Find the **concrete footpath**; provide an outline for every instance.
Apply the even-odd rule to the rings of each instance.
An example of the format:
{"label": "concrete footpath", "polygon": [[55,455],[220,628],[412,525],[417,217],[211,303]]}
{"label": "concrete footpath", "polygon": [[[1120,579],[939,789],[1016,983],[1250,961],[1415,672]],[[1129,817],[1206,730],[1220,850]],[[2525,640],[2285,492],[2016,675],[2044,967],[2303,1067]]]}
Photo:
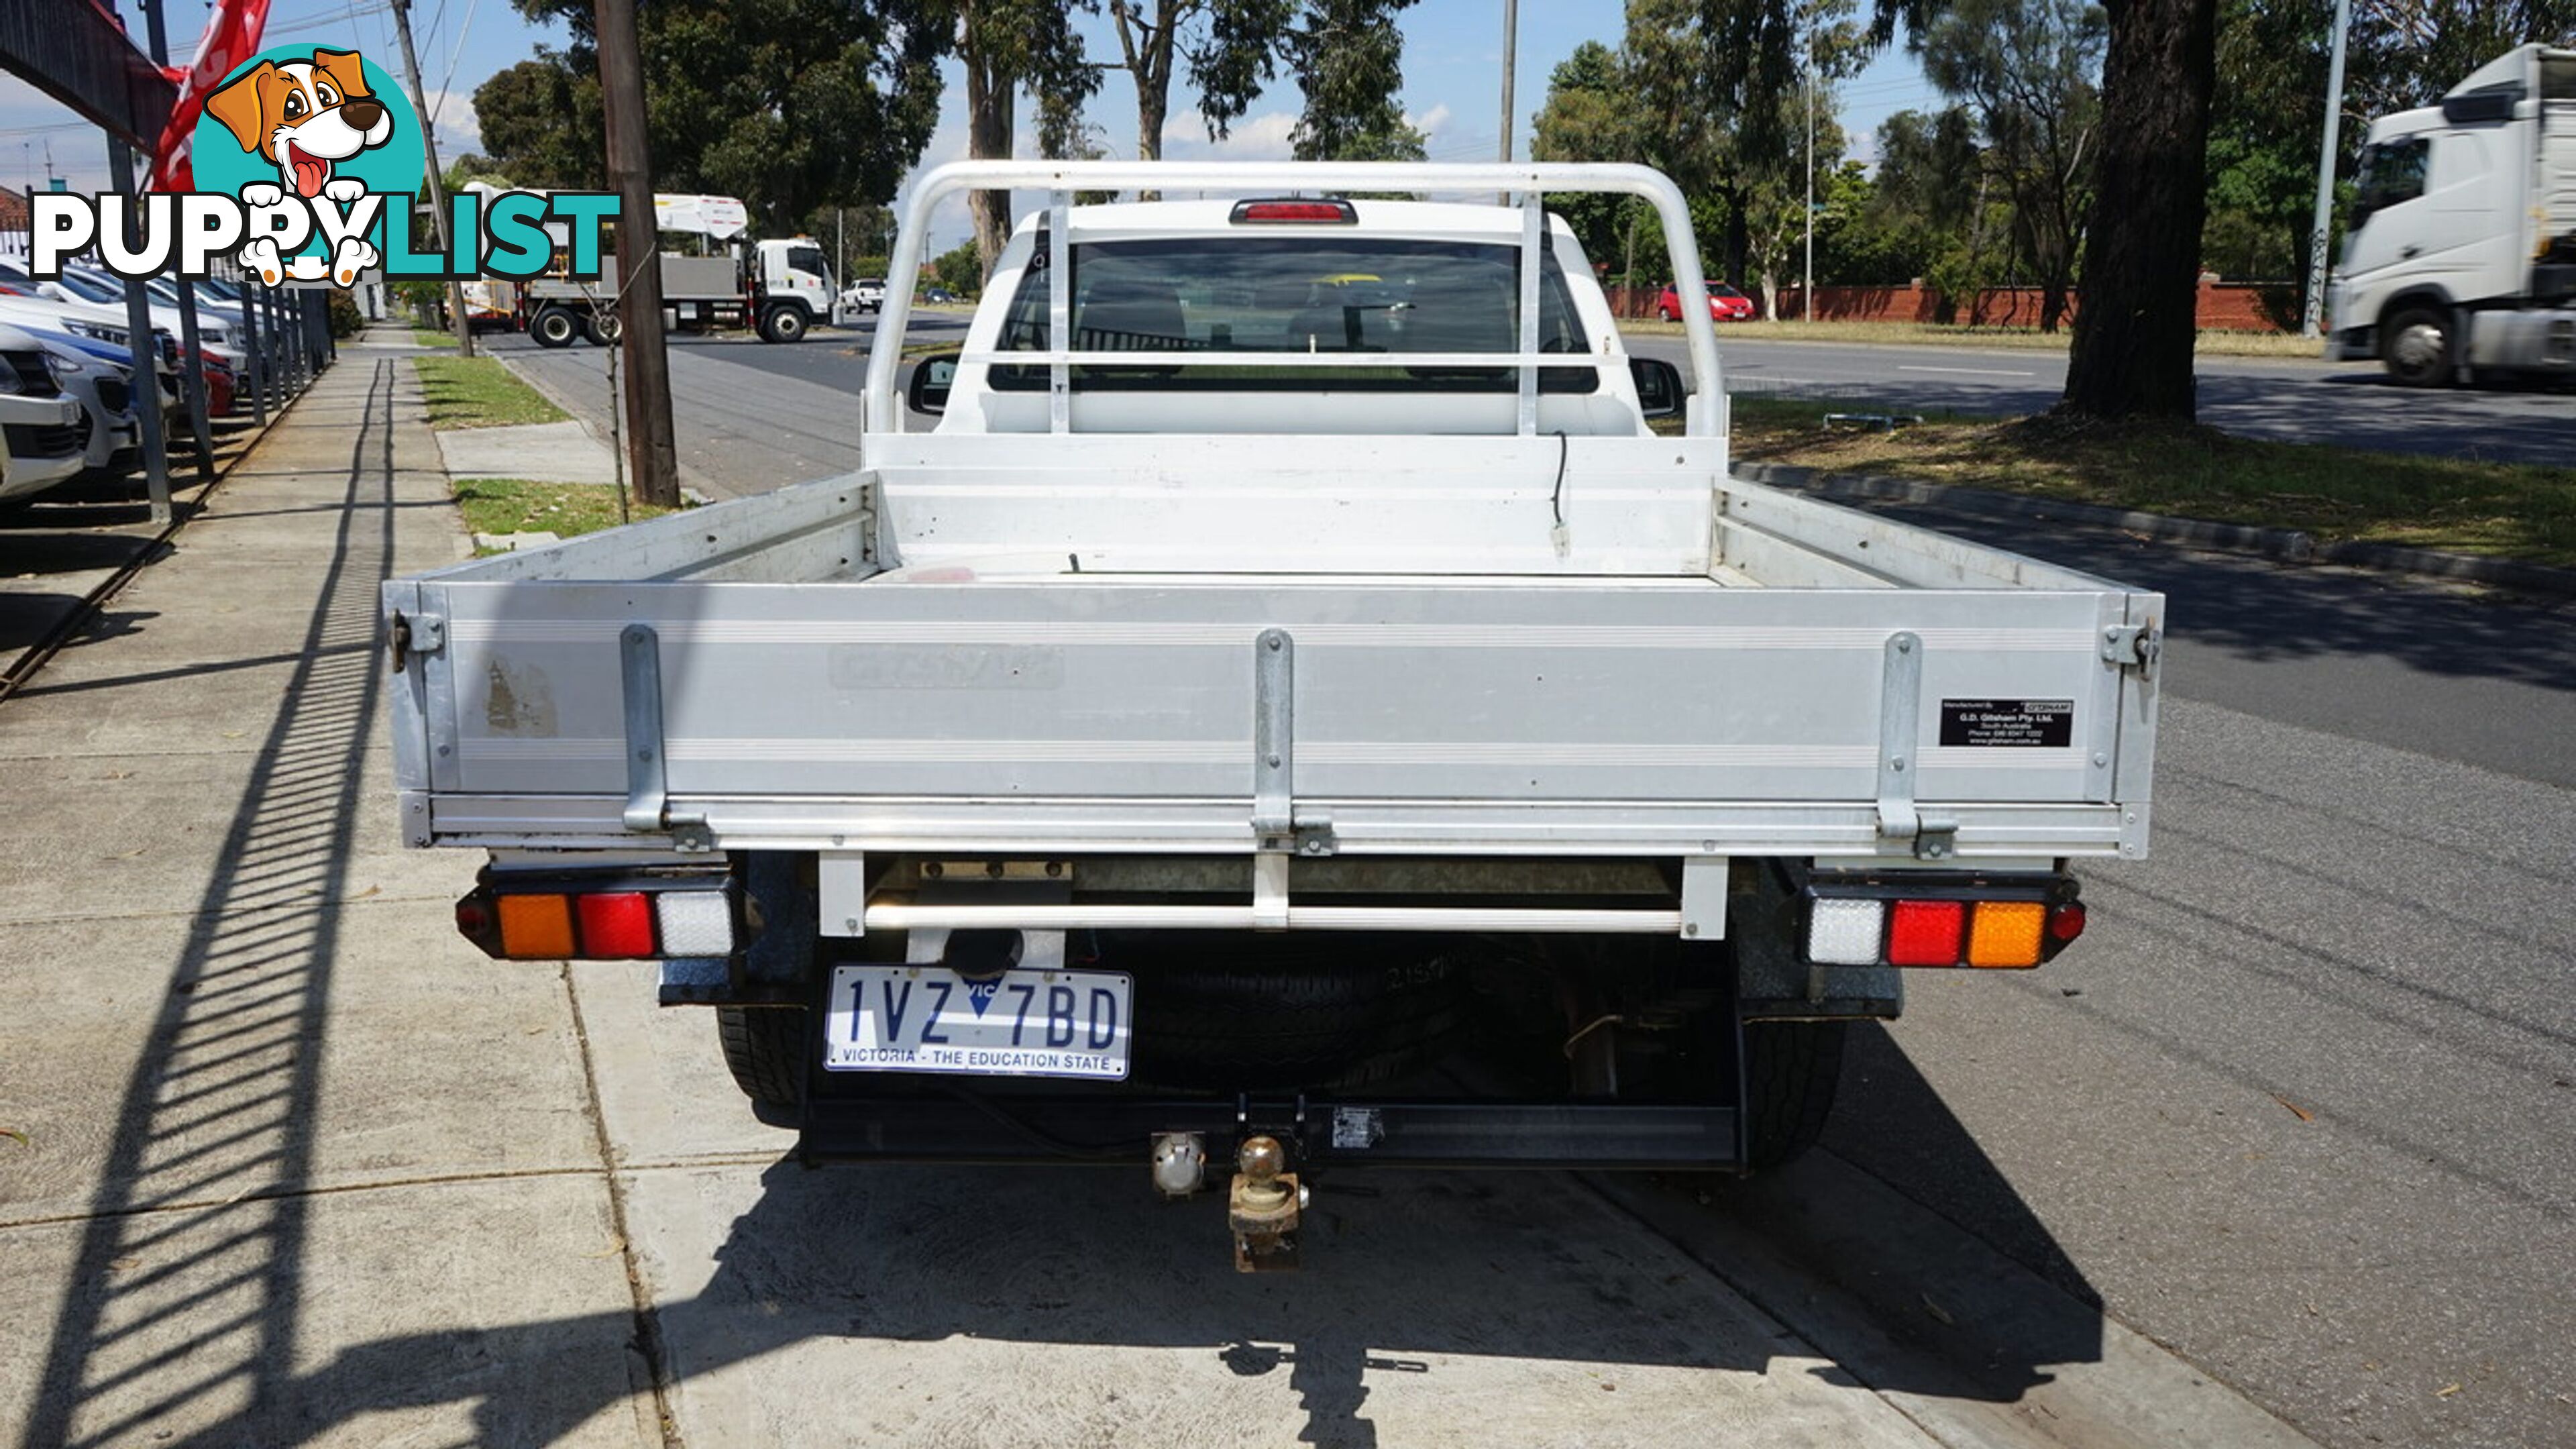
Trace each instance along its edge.
{"label": "concrete footpath", "polygon": [[0,809],[16,846],[16,886],[0,904],[0,997],[14,1004],[0,1074],[0,1418],[25,1444],[660,1443],[646,1371],[564,981],[553,971],[497,968],[450,951],[449,901],[470,881],[472,860],[398,853],[381,723],[375,592],[383,577],[459,559],[466,551],[408,362],[353,345],[114,608],[115,628],[80,637],[0,711]]}
{"label": "concrete footpath", "polygon": [[[1776,1314],[1812,1313],[1816,1284],[1756,1275],[1758,1307],[1713,1251],[1560,1173],[1372,1174],[1318,1195],[1305,1274],[1245,1277],[1231,1270],[1218,1197],[1158,1205],[1141,1173],[935,1168],[808,1172],[785,1159],[788,1138],[754,1123],[726,1077],[706,1013],[655,1010],[649,968],[490,963],[454,937],[448,907],[474,874],[470,853],[399,851],[383,732],[377,583],[466,554],[405,347],[354,345],[114,609],[0,709],[0,808],[17,844],[15,887],[0,909],[0,1265],[0,1443],[54,1446],[548,1445],[1459,1446],[2293,1444],[2273,1420],[2067,1301],[2055,1330],[1986,1352],[1987,1383],[1914,1372],[1886,1351],[1832,1357]],[[2040,1393],[2061,1375],[2110,1416]]]}

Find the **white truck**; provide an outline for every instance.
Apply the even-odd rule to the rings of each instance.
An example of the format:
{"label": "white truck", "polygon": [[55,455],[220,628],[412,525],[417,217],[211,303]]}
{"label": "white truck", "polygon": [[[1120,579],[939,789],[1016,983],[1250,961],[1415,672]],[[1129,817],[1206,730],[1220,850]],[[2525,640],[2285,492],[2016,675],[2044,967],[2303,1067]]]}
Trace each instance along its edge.
{"label": "white truck", "polygon": [[[814,239],[799,237],[753,241],[738,252],[701,257],[662,252],[658,258],[666,326],[753,326],[764,341],[787,343],[801,340],[813,325],[833,321],[835,292],[827,258]],[[602,254],[601,276],[591,283],[544,277],[520,285],[518,306],[526,332],[543,347],[562,347],[583,339],[602,344],[614,338],[617,321],[607,310],[618,289],[619,263],[615,254]]]}
{"label": "white truck", "polygon": [[[501,960],[631,959],[663,1004],[713,1006],[723,1056],[761,1119],[798,1128],[805,1158],[1090,1161],[1147,1167],[1156,1190],[1181,1197],[1228,1173],[1227,1224],[1241,1266],[1291,1264],[1310,1174],[1326,1166],[1495,1164],[1745,1170],[1789,1158],[1821,1130],[1850,1020],[1895,1017],[1907,968],[2035,968],[2083,929],[2074,861],[2135,860],[2147,851],[2161,596],[1730,477],[1716,337],[1705,312],[1684,319],[1695,389],[1667,362],[1630,358],[1573,234],[1538,204],[1547,192],[1625,192],[1657,207],[1685,292],[1702,284],[1683,197],[1644,167],[974,162],[940,168],[915,187],[892,272],[916,276],[932,207],[970,187],[1048,192],[1007,246],[958,356],[921,363],[898,394],[907,292],[892,291],[862,396],[863,471],[389,583],[382,596],[405,842],[490,852],[458,928]],[[1124,188],[1245,198],[1078,206],[1073,194]],[[1364,199],[1420,191],[1522,195],[1513,207]]]}
{"label": "white truck", "polygon": [[2474,72],[2435,106],[2381,117],[2370,125],[2338,278],[2329,292],[2329,359],[2379,359],[2392,377],[2410,385],[2435,386],[2491,375],[2576,377],[2576,51],[2534,44],[2517,48]]}
{"label": "white truck", "polygon": [[[749,221],[745,207],[733,197],[661,193],[655,196],[657,232],[684,234],[721,249],[703,256],[665,250],[656,252],[666,327],[752,326],[766,342],[795,342],[815,325],[835,320],[833,277],[819,244],[807,236],[738,242]],[[541,345],[556,349],[584,340],[603,345],[614,338],[619,324],[613,310],[621,273],[614,247],[603,253],[599,278],[579,282],[560,274],[568,258],[569,234],[562,222],[545,224],[555,243],[556,272],[521,284],[487,279],[462,284],[463,299],[471,325],[522,329]],[[465,187],[486,203],[511,191],[490,183],[472,182]]]}

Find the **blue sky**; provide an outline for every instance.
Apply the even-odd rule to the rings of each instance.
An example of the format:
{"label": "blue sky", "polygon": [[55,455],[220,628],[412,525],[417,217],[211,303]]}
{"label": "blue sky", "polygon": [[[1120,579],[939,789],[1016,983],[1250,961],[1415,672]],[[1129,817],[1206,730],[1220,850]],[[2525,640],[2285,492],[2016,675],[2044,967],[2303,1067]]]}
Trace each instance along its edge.
{"label": "blue sky", "polygon": [[[1503,0],[1421,0],[1402,14],[1406,111],[1429,136],[1433,160],[1492,160],[1498,155]],[[504,0],[412,0],[419,51],[444,159],[478,148],[470,96],[484,78],[563,38],[560,29],[530,25]],[[106,185],[104,142],[61,107],[15,77],[0,77],[0,182],[42,185],[49,148],[55,172],[85,191]],[[1527,155],[1529,118],[1543,103],[1547,73],[1585,39],[1617,44],[1624,10],[1617,0],[1529,1],[1520,6],[1514,137],[1517,155]],[[275,0],[266,42],[354,46],[391,70],[400,67],[386,0]],[[1224,146],[1207,143],[1181,77],[1175,83],[1173,123],[1166,129],[1166,155],[1282,159],[1300,102],[1286,80],[1260,99]],[[1891,51],[1839,90],[1844,125],[1862,156],[1878,123],[1897,110],[1935,105],[1938,98],[1901,50]],[[1134,94],[1124,71],[1112,67],[1088,113],[1115,153],[1133,154]],[[963,157],[962,87],[952,65],[939,130],[924,153],[924,166]],[[185,64],[209,12],[201,0],[166,0],[173,57]],[[1105,16],[1083,26],[1094,56],[1114,58],[1116,42]],[[965,234],[962,214],[941,216],[934,235],[944,245]]]}

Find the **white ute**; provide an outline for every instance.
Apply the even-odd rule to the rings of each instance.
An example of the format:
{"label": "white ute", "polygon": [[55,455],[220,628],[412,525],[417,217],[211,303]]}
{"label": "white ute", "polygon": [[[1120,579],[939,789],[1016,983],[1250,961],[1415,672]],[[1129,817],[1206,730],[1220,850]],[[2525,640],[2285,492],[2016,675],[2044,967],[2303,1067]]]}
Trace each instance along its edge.
{"label": "white ute", "polygon": [[[915,187],[891,274],[916,276],[933,206],[965,189],[1036,189],[1052,199],[1011,237],[959,355],[919,365],[899,395],[908,289],[893,289],[866,380],[863,471],[390,583],[383,593],[406,841],[491,852],[458,926],[498,959],[634,958],[665,1004],[714,1006],[726,1061],[762,1119],[799,1128],[806,1159],[1074,1160],[1144,1166],[1165,1195],[1223,1182],[1238,1263],[1289,1265],[1312,1173],[1341,1166],[1509,1164],[1747,1171],[1812,1143],[1832,1099],[1847,1022],[1897,1014],[1904,968],[2034,968],[2083,928],[2072,862],[2138,859],[2147,848],[2160,595],[1730,478],[1716,336],[1705,313],[1685,320],[1695,387],[1668,363],[1629,359],[1578,243],[1536,198],[1584,190],[1642,196],[1659,210],[1682,292],[1702,286],[1685,204],[1668,180],[1642,167],[977,162],[938,169]],[[1071,194],[1125,188],[1227,199],[1073,207]],[[1513,206],[1366,199],[1425,192],[1525,198]]]}

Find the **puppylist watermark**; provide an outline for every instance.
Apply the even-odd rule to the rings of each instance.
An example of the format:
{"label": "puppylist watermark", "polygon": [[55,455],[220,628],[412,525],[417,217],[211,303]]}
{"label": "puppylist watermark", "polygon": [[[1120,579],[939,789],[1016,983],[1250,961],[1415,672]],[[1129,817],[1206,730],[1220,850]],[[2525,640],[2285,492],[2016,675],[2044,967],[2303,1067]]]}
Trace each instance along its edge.
{"label": "puppylist watermark", "polygon": [[615,193],[510,191],[486,198],[469,192],[449,197],[448,248],[415,249],[409,217],[426,171],[418,116],[389,75],[357,52],[292,46],[270,49],[237,67],[208,95],[190,145],[197,190],[149,192],[131,202],[119,194],[38,193],[31,198],[29,271],[38,279],[57,279],[65,265],[85,258],[130,281],[165,275],[205,281],[222,258],[265,283],[352,286],[365,271],[381,268],[387,280],[527,279],[549,273],[587,282],[601,275],[601,224],[619,213]]}

